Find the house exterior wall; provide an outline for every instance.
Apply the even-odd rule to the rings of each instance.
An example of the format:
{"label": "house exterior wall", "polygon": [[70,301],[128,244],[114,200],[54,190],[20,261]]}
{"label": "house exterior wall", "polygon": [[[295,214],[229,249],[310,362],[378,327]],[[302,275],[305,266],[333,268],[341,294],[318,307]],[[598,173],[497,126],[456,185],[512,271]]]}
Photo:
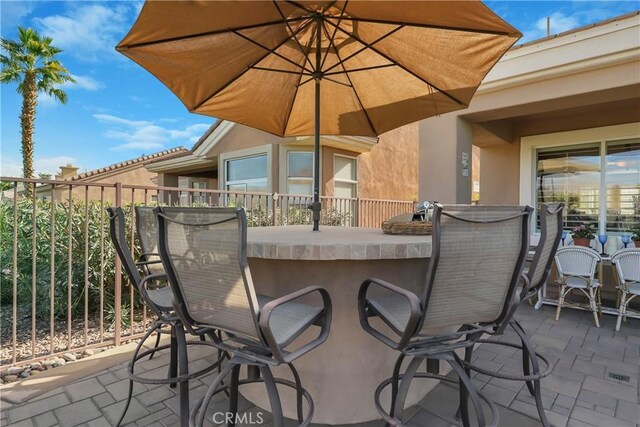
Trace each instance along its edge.
{"label": "house exterior wall", "polygon": [[479,202],[482,204],[496,204],[515,205],[519,203],[519,172],[520,142],[515,142],[511,144],[482,148],[480,152],[480,164],[482,165],[480,169],[480,197]]}
{"label": "house exterior wall", "polygon": [[[88,183],[99,183],[112,184],[120,182],[124,184],[155,187],[157,174],[146,169],[143,164],[138,164],[112,172],[102,173],[96,175],[79,181],[72,181],[80,185],[73,186],[72,195],[72,199],[85,200],[85,191],[88,200],[100,200],[102,196],[104,202],[115,203],[115,192],[114,188],[105,188],[103,193],[100,186],[90,186],[86,187],[81,184]],[[55,189],[55,200],[67,200],[69,196],[68,188]],[[142,190],[136,190],[133,195],[133,202],[137,203],[141,203],[145,202],[145,192]],[[122,203],[130,203],[132,200],[131,190],[123,190],[122,195]],[[37,193],[39,197],[49,197],[51,193],[51,188],[47,186],[46,188],[40,188]],[[146,201],[150,203],[152,196],[156,195],[156,191],[148,191],[146,195]]]}
{"label": "house exterior wall", "polygon": [[425,120],[420,125],[420,156],[419,160],[420,182],[420,198],[433,198],[434,192],[442,191],[441,201],[467,203],[470,199],[465,180],[458,172],[451,173],[460,166],[459,153],[466,150],[470,144],[480,147],[480,203],[522,203],[533,204],[534,200],[523,200],[520,193],[521,179],[520,147],[522,139],[530,136],[640,122],[640,16],[635,14],[620,19],[520,47],[507,52],[485,79],[468,109]]}
{"label": "house exterior wall", "polygon": [[400,200],[417,200],[418,194],[418,135],[419,123],[413,123],[391,131],[381,135],[378,142],[369,153],[363,153],[358,158],[358,178],[359,196],[364,198]]}

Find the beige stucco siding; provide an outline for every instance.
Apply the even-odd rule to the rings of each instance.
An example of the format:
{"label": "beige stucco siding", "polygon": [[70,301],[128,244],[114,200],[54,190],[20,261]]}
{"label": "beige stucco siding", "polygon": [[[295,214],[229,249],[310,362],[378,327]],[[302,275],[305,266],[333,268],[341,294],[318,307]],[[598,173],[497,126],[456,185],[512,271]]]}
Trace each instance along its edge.
{"label": "beige stucco siding", "polygon": [[480,203],[485,204],[498,204],[517,205],[519,202],[519,170],[520,145],[519,141],[511,144],[483,148],[480,153],[480,162],[481,166],[480,171]]}
{"label": "beige stucco siding", "polygon": [[378,144],[368,153],[361,154],[358,159],[358,180],[359,196],[363,198],[391,199],[396,200],[416,200],[418,195],[418,122],[394,130],[380,136]]}

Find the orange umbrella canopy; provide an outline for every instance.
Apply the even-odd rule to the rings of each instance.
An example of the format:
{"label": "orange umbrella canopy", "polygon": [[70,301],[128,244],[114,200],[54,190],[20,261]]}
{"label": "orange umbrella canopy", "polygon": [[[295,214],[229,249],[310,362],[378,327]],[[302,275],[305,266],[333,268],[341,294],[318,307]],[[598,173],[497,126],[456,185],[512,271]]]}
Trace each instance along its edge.
{"label": "orange umbrella canopy", "polygon": [[467,107],[481,81],[504,53],[517,41],[521,34],[479,1],[147,1],[132,28],[116,49],[152,73],[180,98],[189,111],[237,122],[281,136],[311,135],[315,134],[375,136],[411,122]]}

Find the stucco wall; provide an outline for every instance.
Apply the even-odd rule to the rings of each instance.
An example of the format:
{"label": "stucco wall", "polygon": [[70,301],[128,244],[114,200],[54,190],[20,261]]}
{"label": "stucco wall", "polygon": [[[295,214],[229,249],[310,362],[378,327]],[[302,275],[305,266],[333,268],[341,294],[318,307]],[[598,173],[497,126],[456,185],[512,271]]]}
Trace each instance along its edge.
{"label": "stucco wall", "polygon": [[[111,184],[119,182],[129,185],[136,185],[154,187],[156,186],[153,180],[158,175],[154,172],[150,172],[141,164],[132,167],[106,174],[100,174],[82,182],[94,182]],[[91,186],[87,187],[81,185],[73,187],[72,196],[74,199],[85,200],[85,188],[89,188],[87,196],[89,200],[101,200],[101,187],[97,186]],[[103,195],[103,201],[113,203],[115,200],[115,188],[105,188]],[[145,190],[136,190],[133,195],[133,201],[137,203],[141,203],[145,202]],[[68,197],[68,188],[56,189],[56,200],[66,200]],[[122,194],[122,203],[130,203],[132,200],[132,192],[128,189],[123,189]],[[156,191],[147,191],[146,198],[146,202],[151,202],[151,196],[156,195]],[[44,193],[39,193],[39,195],[44,195]]]}
{"label": "stucco wall", "polygon": [[404,200],[416,200],[418,195],[418,122],[391,131],[380,136],[378,144],[368,153],[361,154],[358,159],[358,180],[359,196],[363,198]]}
{"label": "stucco wall", "polygon": [[221,154],[260,146],[270,144],[277,144],[283,139],[265,132],[241,125],[236,125],[209,151],[207,152],[206,157],[211,158],[215,157]]}
{"label": "stucco wall", "polygon": [[520,166],[519,162],[520,144],[519,140],[516,142],[497,146],[485,147],[480,150],[480,198],[479,202],[482,204],[510,204],[515,205],[519,204],[519,170]]}

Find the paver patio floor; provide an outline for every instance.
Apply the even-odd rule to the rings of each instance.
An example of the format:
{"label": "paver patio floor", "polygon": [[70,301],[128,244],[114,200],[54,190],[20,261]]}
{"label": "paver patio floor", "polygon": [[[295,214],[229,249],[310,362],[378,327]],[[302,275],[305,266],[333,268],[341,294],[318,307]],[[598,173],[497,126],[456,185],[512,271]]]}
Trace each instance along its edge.
{"label": "paver patio floor", "polygon": [[[595,327],[591,313],[564,308],[559,322],[554,321],[555,308],[545,306],[540,311],[525,305],[520,307],[516,316],[528,332],[537,350],[547,357],[554,366],[550,376],[542,380],[543,398],[549,421],[555,426],[640,427],[640,320],[632,319],[624,323],[620,332],[614,332],[615,316],[602,316],[600,329]],[[122,411],[128,388],[126,364],[120,364],[49,392],[17,406],[2,405],[1,425],[32,426],[107,426],[114,425]],[[475,384],[499,406],[500,426],[521,427],[540,425],[533,400],[523,383],[492,378],[474,373]],[[134,397],[124,422],[132,426],[179,426],[177,414],[179,410],[178,391],[165,385],[134,385]],[[455,386],[441,383],[417,405],[406,410],[406,425],[412,427],[434,427],[458,425],[454,418],[459,394]],[[515,373],[521,369],[520,354],[509,348],[484,344],[475,351],[476,363],[486,368]],[[204,367],[214,359],[206,349],[197,347],[190,354],[192,371]],[[168,356],[164,354],[139,365],[145,371],[157,370],[160,376],[167,371]],[[192,404],[203,395],[212,379],[211,375],[190,382]],[[269,425],[269,415],[245,400],[241,400],[239,411],[262,412],[263,425]],[[226,400],[221,394],[209,408],[209,412],[226,410]],[[382,421],[357,424],[361,427],[382,426]],[[515,342],[515,334],[508,332],[502,339]],[[628,381],[611,378],[612,373],[624,376]],[[288,425],[297,425],[292,420]]]}

